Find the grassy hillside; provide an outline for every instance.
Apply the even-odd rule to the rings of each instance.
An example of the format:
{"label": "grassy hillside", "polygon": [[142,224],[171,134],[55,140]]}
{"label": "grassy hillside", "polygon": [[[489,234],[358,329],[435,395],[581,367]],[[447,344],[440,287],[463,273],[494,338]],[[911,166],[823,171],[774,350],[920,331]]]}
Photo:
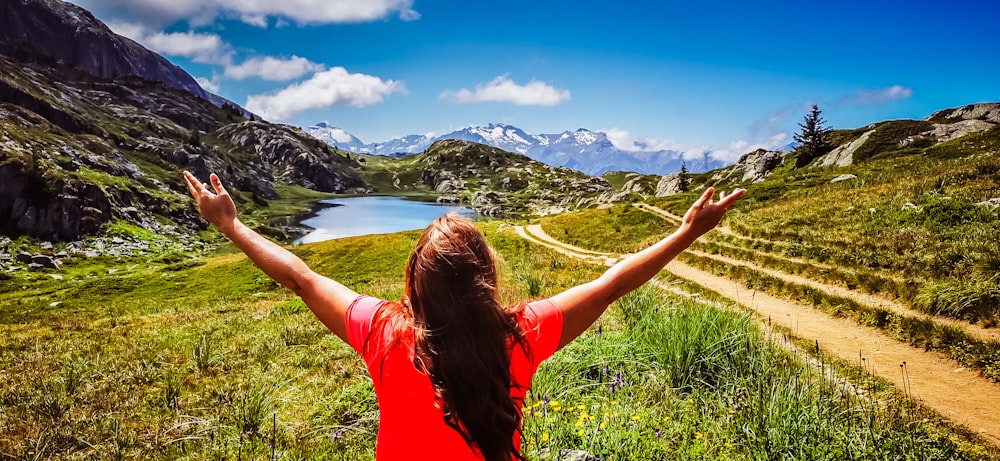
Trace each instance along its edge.
{"label": "grassy hillside", "polygon": [[[240,255],[223,255],[199,261],[131,261],[127,267],[82,266],[59,282],[43,275],[0,282],[0,350],[0,403],[0,451],[4,456],[72,459],[93,456],[153,459],[309,458],[372,459],[378,411],[363,364],[351,349],[326,331],[301,302],[275,285]],[[868,374],[858,374],[869,398],[843,392],[798,357],[765,341],[761,330],[748,317],[719,306],[694,303],[644,290],[621,301],[590,332],[542,366],[525,407],[524,451],[531,459],[546,459],[563,449],[583,449],[605,459],[808,457],[812,459],[883,459],[907,452],[923,459],[997,459],[997,452],[921,410]],[[316,269],[364,293],[395,299],[401,294],[403,267],[418,233],[408,232],[296,246],[293,250]],[[481,225],[501,260],[503,302],[549,295],[597,276],[603,270],[527,244],[498,221]],[[615,209],[607,216],[629,216],[625,209]]]}
{"label": "grassy hillside", "polygon": [[371,156],[365,157],[365,177],[378,193],[397,195],[425,194],[468,205],[486,216],[501,217],[553,214],[568,210],[582,209],[618,200],[607,180],[589,176],[574,170],[552,167],[522,155],[503,151],[493,147],[461,140],[447,140],[437,142],[422,153],[401,158]]}

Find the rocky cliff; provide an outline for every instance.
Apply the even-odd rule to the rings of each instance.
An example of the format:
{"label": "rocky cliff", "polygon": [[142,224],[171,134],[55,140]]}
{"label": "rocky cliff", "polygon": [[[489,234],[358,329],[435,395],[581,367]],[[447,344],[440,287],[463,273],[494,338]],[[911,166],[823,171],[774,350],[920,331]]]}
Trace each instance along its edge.
{"label": "rocky cliff", "polygon": [[60,0],[0,0],[0,48],[6,55],[26,60],[41,61],[70,67],[103,79],[112,79],[125,76],[134,76],[162,83],[168,87],[187,91],[204,99],[208,99],[208,95],[187,72],[172,64],[161,56],[124,37],[117,35],[85,9]]}
{"label": "rocky cliff", "polygon": [[355,170],[359,165],[295,128],[263,122],[247,122],[237,107],[222,109],[190,93],[134,77],[103,80],[63,66],[16,61],[0,55],[0,184],[0,233],[12,236],[28,235],[47,240],[74,240],[101,232],[110,222],[124,221],[157,233],[190,233],[204,228],[181,181],[180,170],[189,169],[205,179],[210,171],[219,172],[234,191],[248,193],[241,206],[252,207],[277,196],[275,185],[282,182],[333,193],[364,186]]}

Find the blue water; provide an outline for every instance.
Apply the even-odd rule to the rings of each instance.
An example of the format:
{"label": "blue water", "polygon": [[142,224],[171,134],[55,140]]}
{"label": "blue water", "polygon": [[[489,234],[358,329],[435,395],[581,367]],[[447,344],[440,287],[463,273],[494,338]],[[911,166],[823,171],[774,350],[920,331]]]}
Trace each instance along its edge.
{"label": "blue water", "polygon": [[397,197],[354,197],[326,200],[321,203],[333,206],[319,210],[318,214],[301,222],[301,224],[313,228],[311,232],[295,241],[297,243],[310,243],[345,237],[373,234],[398,232],[408,230],[423,229],[438,217],[450,212],[455,212],[468,217],[474,217],[474,213],[471,209],[457,206],[408,200]]}

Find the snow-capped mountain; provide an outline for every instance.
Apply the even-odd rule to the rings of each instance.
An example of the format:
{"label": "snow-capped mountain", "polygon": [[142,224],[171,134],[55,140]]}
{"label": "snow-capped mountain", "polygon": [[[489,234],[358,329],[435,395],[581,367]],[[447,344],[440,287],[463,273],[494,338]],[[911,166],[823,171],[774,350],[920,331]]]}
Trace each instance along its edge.
{"label": "snow-capped mountain", "polygon": [[345,150],[353,152],[364,152],[366,146],[360,139],[340,128],[331,126],[326,122],[320,122],[315,125],[306,129],[307,132],[314,137],[325,142],[330,145]]}
{"label": "snow-capped mountain", "polygon": [[[470,127],[432,138],[424,135],[412,135],[379,143],[364,144],[344,130],[321,123],[306,129],[312,135],[338,148],[354,152],[387,155],[411,154],[423,151],[434,142],[445,139],[458,139],[476,142],[496,147],[511,152],[519,153],[550,165],[571,168],[593,175],[599,175],[609,171],[632,171],[647,174],[663,174],[679,171],[684,162],[680,152],[669,150],[623,150],[614,145],[604,132],[598,132],[582,129],[555,134],[534,134],[510,125],[492,123],[488,125]],[[688,170],[693,172],[706,171],[724,166],[721,162],[710,160],[687,161]]]}

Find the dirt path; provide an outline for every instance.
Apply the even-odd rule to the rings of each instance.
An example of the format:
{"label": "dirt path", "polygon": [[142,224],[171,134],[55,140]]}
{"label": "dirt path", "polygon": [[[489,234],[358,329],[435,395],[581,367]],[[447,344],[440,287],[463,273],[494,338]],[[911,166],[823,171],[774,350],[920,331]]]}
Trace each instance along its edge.
{"label": "dirt path", "polygon": [[[940,354],[916,349],[887,337],[875,329],[858,325],[847,319],[832,317],[812,308],[748,289],[741,284],[709,273],[674,260],[664,268],[669,272],[720,294],[759,315],[762,320],[788,328],[797,336],[818,342],[822,350],[850,363],[857,363],[862,356],[868,368],[902,389],[903,381],[900,365],[905,362],[909,379],[907,385],[912,391],[913,397],[956,423],[964,425],[1000,446],[1000,412],[995,408],[1000,399],[1000,386],[980,376],[978,372],[966,369]],[[598,263],[607,263],[614,255],[581,249],[564,244],[546,235],[538,227],[530,235],[519,226],[515,229],[522,237],[566,255]]]}
{"label": "dirt path", "polygon": [[[961,320],[940,316],[936,316],[912,309],[895,301],[873,294],[852,290],[842,286],[825,283],[804,277],[768,268],[746,261],[725,256],[707,253],[695,250],[687,250],[690,254],[737,266],[742,266],[784,281],[810,287],[822,291],[828,295],[835,296],[854,301],[864,305],[882,308],[900,315],[922,319],[931,319],[937,323],[962,329],[971,335],[982,340],[1000,341],[1000,330],[993,328],[986,328]],[[670,219],[680,219],[670,213],[646,204],[637,204],[638,208],[655,213]]]}
{"label": "dirt path", "polygon": [[[766,257],[770,257],[798,264],[806,264],[815,267],[833,270],[840,269],[840,267],[805,259],[774,254],[748,247],[737,247],[729,243],[714,242],[721,246],[736,248]],[[637,203],[633,205],[639,209],[656,215],[673,223],[679,225],[683,217],[681,217],[655,206],[643,203]],[[742,236],[733,232],[730,228],[719,226],[715,230],[725,235],[734,237],[739,240],[753,242],[780,243],[770,240]],[[890,274],[880,273],[881,277],[902,281],[903,278]]]}
{"label": "dirt path", "polygon": [[788,282],[806,286],[820,290],[829,295],[851,300],[864,305],[882,308],[900,315],[922,319],[930,319],[937,323],[962,329],[974,337],[984,340],[1000,341],[1000,332],[995,328],[985,328],[960,320],[945,317],[937,316],[914,310],[897,302],[872,294],[851,290],[844,287],[824,283],[800,276],[762,267],[752,263],[732,258],[691,250],[687,251],[692,254],[728,264],[738,266],[742,266]]}

